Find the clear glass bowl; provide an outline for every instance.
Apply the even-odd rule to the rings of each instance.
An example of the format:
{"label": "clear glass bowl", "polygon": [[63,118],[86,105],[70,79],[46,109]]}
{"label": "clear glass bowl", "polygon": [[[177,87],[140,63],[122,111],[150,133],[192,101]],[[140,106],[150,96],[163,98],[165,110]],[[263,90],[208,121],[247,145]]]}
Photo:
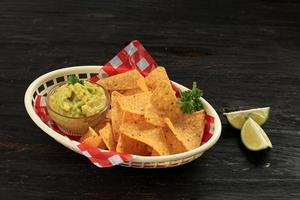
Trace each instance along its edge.
{"label": "clear glass bowl", "polygon": [[98,84],[94,83],[92,83],[96,85],[99,87],[103,88],[104,91],[106,96],[106,104],[104,108],[96,113],[90,116],[86,117],[73,117],[65,116],[53,110],[50,105],[49,101],[49,97],[53,94],[55,90],[65,84],[67,82],[63,82],[58,84],[50,90],[47,96],[46,100],[47,110],[50,117],[56,124],[59,128],[63,132],[68,135],[77,136],[81,136],[85,134],[88,130],[88,126],[89,127],[95,128],[101,121],[105,120],[105,116],[110,106],[110,96],[107,90],[102,86]]}

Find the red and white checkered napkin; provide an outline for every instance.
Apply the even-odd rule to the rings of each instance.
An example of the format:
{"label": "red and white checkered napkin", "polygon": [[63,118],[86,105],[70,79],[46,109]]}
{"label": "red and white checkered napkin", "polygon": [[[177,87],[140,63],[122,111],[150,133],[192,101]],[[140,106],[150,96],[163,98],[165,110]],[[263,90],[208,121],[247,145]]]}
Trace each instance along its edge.
{"label": "red and white checkered napkin", "polygon": [[151,71],[157,67],[157,65],[155,61],[140,42],[137,40],[135,40],[131,42],[115,56],[107,63],[106,63],[100,71],[99,76],[92,77],[91,81],[96,82],[99,78],[116,75],[133,69],[137,69],[143,76],[147,76]]}
{"label": "red and white checkered napkin", "polygon": [[[89,81],[95,82],[101,78],[111,76],[131,70],[136,69],[141,72],[141,74],[145,76],[158,66],[156,63],[140,42],[136,40],[134,40],[123,49],[114,57],[106,64],[103,67],[100,71],[99,75],[92,77]],[[35,102],[35,108],[36,112],[42,121],[55,131],[69,138],[71,143],[75,144],[76,148],[80,153],[88,158],[92,163],[101,168],[106,167],[110,167],[121,164],[125,161],[128,161],[134,158],[134,155],[119,153],[112,151],[103,150],[78,142],[79,138],[75,137],[66,136],[49,117],[48,114],[45,101],[45,97],[38,95]],[[201,143],[207,142],[211,137],[213,132],[214,124],[214,119],[212,116],[206,115],[205,120],[205,128],[203,138]],[[175,87],[173,87],[176,92],[178,92]]]}
{"label": "red and white checkered napkin", "polygon": [[75,146],[77,151],[88,158],[92,163],[101,168],[106,167],[110,167],[123,163],[124,161],[128,161],[132,159],[134,156],[129,154],[123,154],[105,150],[100,149],[87,145],[78,142],[80,138],[75,136],[66,136],[58,127],[49,117],[46,105],[46,99],[44,96],[38,95],[35,102],[35,110],[38,115],[42,121],[55,131],[68,138],[68,141],[74,145],[72,146]]}

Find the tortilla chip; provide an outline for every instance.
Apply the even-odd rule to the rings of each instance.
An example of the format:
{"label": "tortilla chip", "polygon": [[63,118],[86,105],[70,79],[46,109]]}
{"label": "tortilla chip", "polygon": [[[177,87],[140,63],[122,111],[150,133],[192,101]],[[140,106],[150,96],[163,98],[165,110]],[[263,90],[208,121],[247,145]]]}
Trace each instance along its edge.
{"label": "tortilla chip", "polygon": [[96,147],[103,149],[107,148],[106,147],[105,144],[102,139],[101,135],[98,135],[95,131],[95,130],[90,127],[89,128],[89,129],[86,134],[81,137],[80,140],[81,143],[89,145],[98,148]]}
{"label": "tortilla chip", "polygon": [[137,121],[139,121],[142,116],[140,115],[135,114],[128,112],[124,111],[126,112],[123,112],[122,121],[122,123],[137,123]]}
{"label": "tortilla chip", "polygon": [[204,120],[205,114],[204,110],[200,110],[202,111],[198,111],[191,114],[182,114],[181,118],[179,118],[175,121],[171,121],[169,118],[165,118],[165,122],[168,126],[176,138],[182,143],[186,150],[190,150],[195,148],[199,146],[201,142],[204,130]]}
{"label": "tortilla chip", "polygon": [[128,112],[125,112],[123,113],[122,124],[125,123],[135,124],[142,128],[143,129],[147,129],[155,127],[153,125],[153,124],[148,123],[142,115],[140,115]]}
{"label": "tortilla chip", "polygon": [[156,126],[164,127],[165,125],[164,118],[166,117],[166,113],[165,112],[158,109],[154,108],[152,104],[148,104],[145,108],[145,111],[144,115],[145,119],[147,122],[152,124]]}
{"label": "tortilla chip", "polygon": [[151,156],[159,156],[159,153],[152,149],[151,154]]}
{"label": "tortilla chip", "polygon": [[160,82],[161,81],[166,81],[170,82],[168,76],[164,67],[158,67],[152,71],[145,79],[145,82],[148,87],[150,91],[154,91],[156,87]]}
{"label": "tortilla chip", "polygon": [[137,81],[137,84],[142,91],[144,92],[148,92],[149,91],[145,81],[145,79],[143,76],[141,79],[140,77]]}
{"label": "tortilla chip", "polygon": [[115,91],[113,91],[111,95],[111,115],[112,121],[111,119],[112,124],[112,128],[114,140],[116,142],[118,141],[119,135],[120,133],[119,128],[121,124],[122,120],[123,111],[122,111],[118,102],[118,98],[123,95]]}
{"label": "tortilla chip", "polygon": [[151,93],[149,92],[143,92],[145,93],[140,93],[130,96],[120,96],[122,97],[118,98],[118,102],[122,110],[136,114],[143,115],[145,111],[145,107],[149,102]]}
{"label": "tortilla chip", "polygon": [[103,150],[107,149],[107,148],[101,136],[99,136],[101,139],[97,147],[101,149],[105,149]]}
{"label": "tortilla chip", "polygon": [[187,150],[183,145],[175,136],[171,130],[167,127],[166,126],[163,130],[164,132],[169,145],[170,153],[173,154],[181,153],[187,151]]}
{"label": "tortilla chip", "polygon": [[99,122],[94,128],[93,126],[93,130],[97,133],[98,133],[100,129],[101,129],[105,126],[107,121],[105,120],[101,121],[100,120],[100,124]]}
{"label": "tortilla chip", "polygon": [[175,104],[176,106],[176,100],[175,92],[172,88],[170,82],[166,81],[161,81],[157,86],[155,90],[154,89],[153,94],[151,97],[151,102],[154,107],[159,109],[162,110],[166,110],[171,111],[174,106]]}
{"label": "tortilla chip", "polygon": [[139,88],[136,88],[132,89],[118,91],[123,95],[126,96],[135,95],[133,94],[143,93],[143,91]]}
{"label": "tortilla chip", "polygon": [[101,136],[105,144],[108,149],[114,151],[116,148],[116,143],[115,143],[112,131],[111,125],[110,123],[106,123],[106,126],[99,131],[99,133]]}
{"label": "tortilla chip", "polygon": [[168,143],[164,134],[161,128],[154,127],[150,128],[149,127],[145,128],[143,124],[137,123],[123,123],[120,128],[120,131],[125,135],[130,138],[141,142],[149,146],[150,147],[160,155],[170,155]]}
{"label": "tortilla chip", "polygon": [[109,119],[111,120],[112,118],[111,109],[109,109],[106,114],[106,117],[104,118]]}
{"label": "tortilla chip", "polygon": [[180,111],[180,106],[176,103],[177,99],[176,98],[175,93],[172,88],[170,82],[166,81],[161,81],[157,86],[155,90],[154,90],[150,100],[150,103],[146,106],[144,115],[147,121],[152,124],[163,127],[165,126],[164,119],[165,118],[167,117],[172,119],[176,119],[178,114],[182,111]]}
{"label": "tortilla chip", "polygon": [[123,134],[120,134],[120,136],[117,144],[116,151],[119,153],[126,153],[138,155],[147,156],[151,155],[151,152],[148,151],[147,145],[136,140],[130,138]]}
{"label": "tortilla chip", "polygon": [[124,90],[119,90],[118,93],[119,91],[122,95],[127,96],[128,96],[140,93],[147,92],[149,91],[147,86],[145,82],[145,78],[143,77],[142,77],[138,79],[137,82],[138,87],[136,88]]}
{"label": "tortilla chip", "polygon": [[138,88],[137,80],[144,77],[135,69],[127,72],[115,75],[107,78],[101,79],[97,82],[99,84],[103,86],[107,89],[111,91],[120,90],[125,90],[129,89]]}

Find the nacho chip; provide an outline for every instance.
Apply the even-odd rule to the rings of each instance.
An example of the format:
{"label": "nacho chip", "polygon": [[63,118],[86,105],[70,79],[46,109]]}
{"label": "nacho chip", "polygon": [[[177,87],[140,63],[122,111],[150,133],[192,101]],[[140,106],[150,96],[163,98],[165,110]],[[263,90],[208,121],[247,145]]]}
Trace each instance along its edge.
{"label": "nacho chip", "polygon": [[198,111],[191,114],[182,114],[181,118],[178,118],[175,122],[175,120],[171,121],[169,118],[165,118],[165,122],[168,126],[176,138],[182,143],[186,150],[190,150],[195,148],[199,146],[200,145],[204,130],[204,120],[205,114],[204,110],[200,110],[202,111]]}
{"label": "nacho chip", "polygon": [[150,103],[146,106],[144,115],[147,121],[152,124],[163,127],[165,126],[164,119],[165,118],[167,117],[172,119],[176,119],[178,114],[182,111],[180,111],[180,106],[176,103],[177,99],[176,98],[175,93],[172,88],[170,82],[166,81],[161,81],[157,86],[155,90],[154,90],[150,100]]}
{"label": "nacho chip", "polygon": [[101,135],[98,135],[95,131],[95,130],[90,127],[89,128],[89,129],[86,134],[81,137],[80,140],[81,143],[89,145],[98,148],[96,147],[103,149],[107,148],[106,147],[105,144],[102,139]]}
{"label": "nacho chip", "polygon": [[126,112],[123,112],[122,121],[122,123],[138,123],[138,122],[143,116],[136,114],[128,112],[124,111]]}
{"label": "nacho chip", "polygon": [[145,78],[145,82],[148,87],[150,91],[154,91],[156,88],[156,87],[160,82],[161,81],[166,81],[170,82],[168,76],[164,67],[158,67],[155,69]]}
{"label": "nacho chip", "polygon": [[119,90],[118,92],[125,96],[128,96],[140,93],[147,92],[149,91],[147,85],[145,83],[145,79],[146,78],[142,77],[138,79],[137,82],[138,87],[136,88],[124,90]]}
{"label": "nacho chip", "polygon": [[111,125],[110,123],[106,123],[106,126],[100,130],[99,131],[100,136],[101,134],[102,140],[103,140],[105,144],[108,149],[114,151],[116,148],[116,141],[115,143],[113,135]]}
{"label": "nacho chip", "polygon": [[163,130],[165,134],[166,138],[168,142],[170,153],[170,154],[174,154],[181,153],[187,151],[187,150],[182,143],[182,142],[179,141],[175,136],[171,130],[167,127],[163,128]]}
{"label": "nacho chip", "polygon": [[152,149],[151,154],[151,156],[159,156],[159,153]]}
{"label": "nacho chip", "polygon": [[123,135],[125,135],[130,138],[141,142],[149,146],[150,147],[160,155],[170,155],[168,143],[164,134],[161,128],[154,127],[150,128],[149,127],[145,128],[143,124],[135,123],[123,123],[120,128],[120,132],[121,131]]}
{"label": "nacho chip", "polygon": [[125,111],[123,114],[122,120],[122,124],[125,123],[135,124],[142,128],[143,129],[147,129],[155,127],[153,125],[153,124],[148,123],[142,115],[140,115],[128,112]]}
{"label": "nacho chip", "polygon": [[125,111],[141,115],[143,115],[145,111],[145,107],[149,102],[151,93],[149,92],[142,92],[144,93],[140,93],[130,96],[123,96],[119,98],[118,97],[118,102],[122,110]]}
{"label": "nacho chip", "polygon": [[107,89],[111,91],[118,90],[125,90],[129,89],[138,88],[137,80],[144,77],[136,70],[130,70],[130,71],[112,76],[107,78],[101,79],[97,82],[98,84],[102,85]]}
{"label": "nacho chip", "polygon": [[164,118],[166,117],[166,113],[165,112],[155,108],[152,104],[148,104],[145,108],[145,111],[144,115],[145,119],[147,122],[157,126],[164,127],[165,125]]}
{"label": "nacho chip", "polygon": [[143,143],[136,140],[130,138],[123,134],[120,134],[120,136],[117,144],[116,151],[119,153],[126,153],[138,155],[147,156],[151,155],[151,151],[150,153],[149,151],[146,144]]}
{"label": "nacho chip", "polygon": [[116,141],[117,143],[120,133],[119,128],[121,124],[122,120],[123,111],[122,111],[118,102],[118,98],[122,96],[121,94],[115,91],[113,91],[111,95],[111,107],[112,129],[115,143]]}
{"label": "nacho chip", "polygon": [[172,110],[176,104],[176,98],[175,93],[171,86],[170,82],[166,81],[161,81],[157,86],[155,90],[154,89],[153,94],[151,97],[151,102],[154,107],[161,110],[165,110],[172,111]]}
{"label": "nacho chip", "polygon": [[139,88],[133,88],[135,89],[131,89],[118,91],[119,92],[123,95],[126,96],[135,95],[133,94],[143,93],[143,91]]}
{"label": "nacho chip", "polygon": [[112,116],[111,117],[112,113],[111,115],[111,109],[109,109],[106,114],[106,117],[104,118],[109,119],[111,120]]}
{"label": "nacho chip", "polygon": [[101,122],[99,123],[94,127],[93,128],[93,129],[97,134],[101,128],[102,129],[106,124],[108,122],[106,120],[101,120],[103,121],[99,121]]}
{"label": "nacho chip", "polygon": [[144,92],[148,92],[149,91],[145,81],[145,79],[143,76],[141,79],[140,77],[137,81],[137,84],[142,91]]}

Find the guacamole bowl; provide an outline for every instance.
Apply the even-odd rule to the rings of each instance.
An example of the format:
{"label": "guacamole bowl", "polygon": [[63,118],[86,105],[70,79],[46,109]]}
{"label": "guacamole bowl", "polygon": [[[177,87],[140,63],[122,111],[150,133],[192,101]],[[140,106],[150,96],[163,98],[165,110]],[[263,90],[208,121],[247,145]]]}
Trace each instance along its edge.
{"label": "guacamole bowl", "polygon": [[[108,110],[110,106],[110,96],[107,90],[99,84],[93,83],[88,82],[89,85],[93,84],[92,85],[103,92],[104,98],[102,103],[103,105],[98,110],[91,114],[86,116],[84,115],[72,115],[72,109],[69,109],[69,112],[65,111],[59,110],[57,104],[64,104],[63,100],[62,96],[66,94],[58,94],[58,99],[61,101],[56,101],[56,104],[53,103],[53,97],[62,89],[68,87],[68,82],[63,82],[58,84],[50,90],[47,96],[46,101],[47,110],[50,117],[56,124],[61,131],[68,135],[77,136],[81,136],[86,133],[89,127],[96,128],[100,123],[105,121],[105,117]],[[91,101],[98,96],[91,95],[89,100]],[[78,108],[73,109],[73,113],[75,109],[81,111],[80,107],[82,108],[85,106],[77,106]],[[67,97],[64,100],[68,100],[69,105],[65,105],[67,106],[75,104],[69,101]],[[86,102],[80,101],[76,103],[77,104],[81,103],[81,105],[85,105]],[[72,87],[74,85],[69,85]]]}

